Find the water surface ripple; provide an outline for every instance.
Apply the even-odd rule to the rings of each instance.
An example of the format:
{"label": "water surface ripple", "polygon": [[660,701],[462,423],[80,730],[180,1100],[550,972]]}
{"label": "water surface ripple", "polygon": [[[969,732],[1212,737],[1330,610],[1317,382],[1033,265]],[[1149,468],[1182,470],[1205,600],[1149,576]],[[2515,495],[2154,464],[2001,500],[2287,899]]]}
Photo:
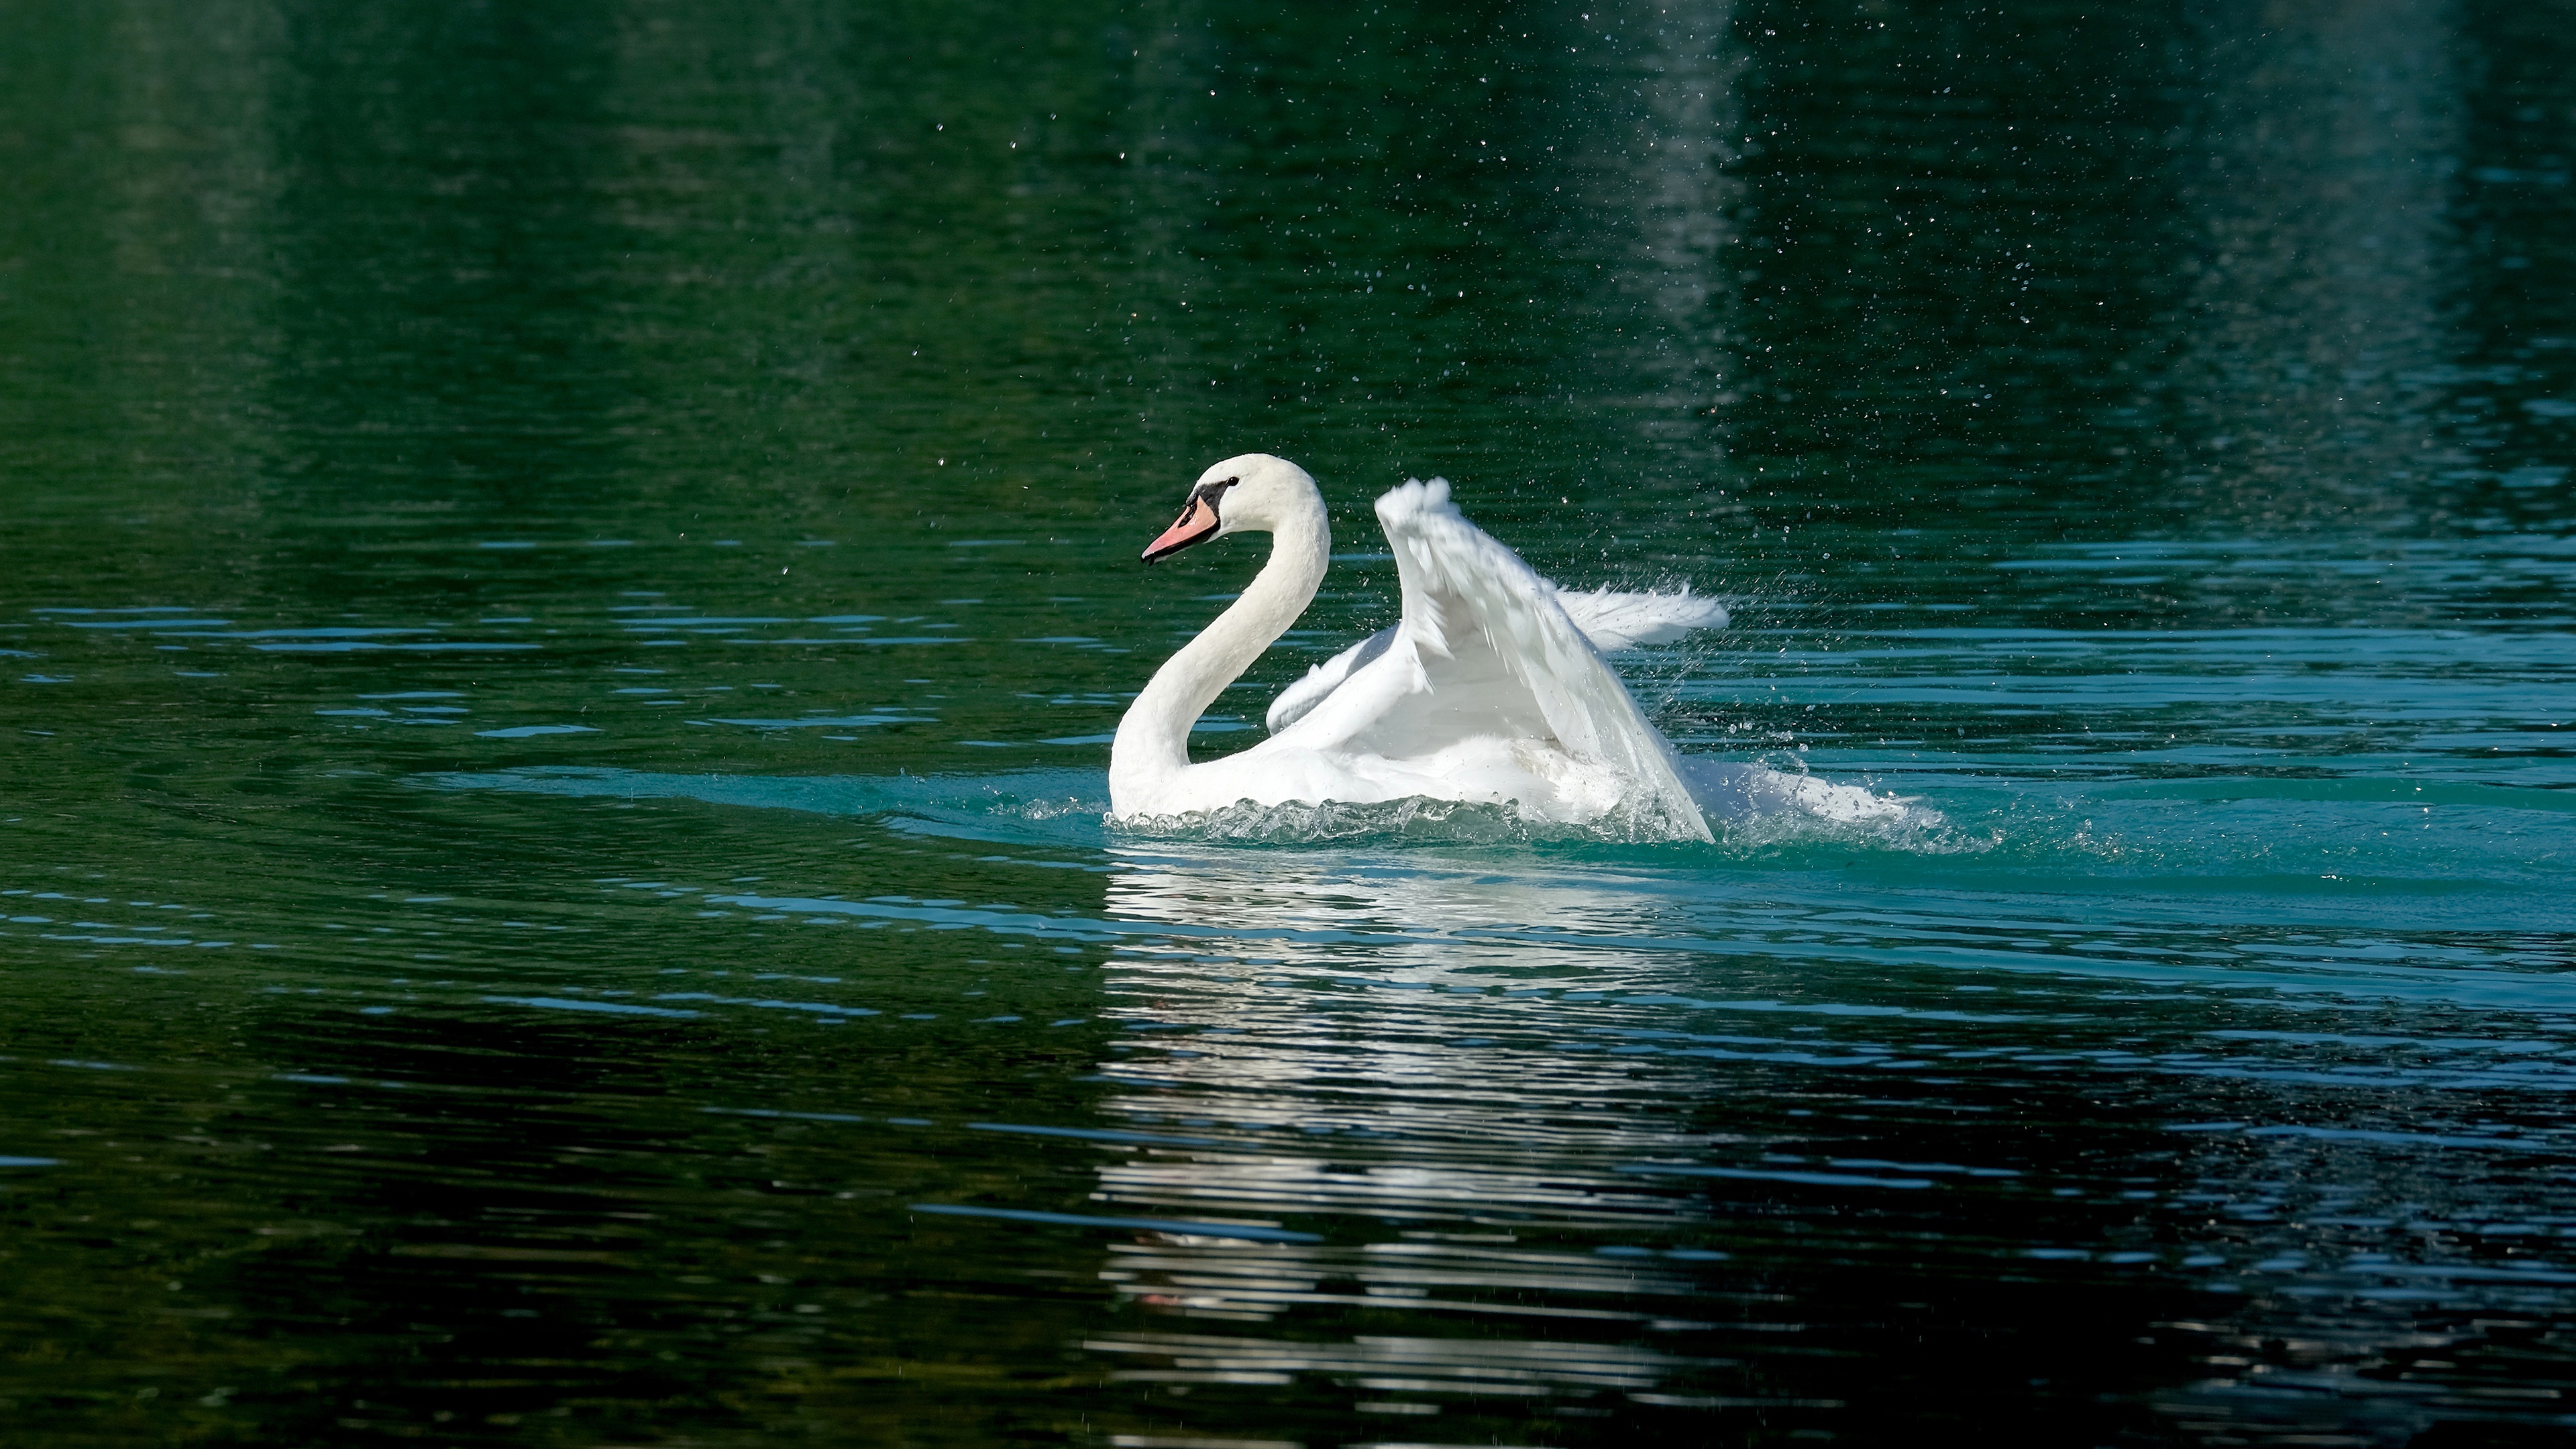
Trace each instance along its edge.
{"label": "water surface ripple", "polygon": [[[1689,6],[1496,19],[1408,10],[608,8],[567,0],[526,11],[43,6],[1,31],[0,144],[21,190],[0,231],[0,1185],[0,1409],[12,1444],[1058,1444],[1152,1449],[1677,1443],[2541,1444],[2576,1432],[2576,291],[2576,27],[2549,5],[2107,17],[2056,4],[1817,16]],[[1202,755],[1254,739],[1271,693],[1398,610],[1368,499],[1409,474],[1450,476],[1468,513],[1570,587],[1694,585],[1734,610],[1729,631],[1615,660],[1683,751],[1895,793],[1901,821],[1738,820],[1707,844],[1635,844],[1441,805],[1244,813],[1146,833],[1105,823],[1107,740],[1148,672],[1243,586],[1259,542],[1226,540],[1147,574],[1134,556],[1207,461],[1252,446],[1293,455],[1324,483],[1342,551],[1312,611],[1199,724]]]}

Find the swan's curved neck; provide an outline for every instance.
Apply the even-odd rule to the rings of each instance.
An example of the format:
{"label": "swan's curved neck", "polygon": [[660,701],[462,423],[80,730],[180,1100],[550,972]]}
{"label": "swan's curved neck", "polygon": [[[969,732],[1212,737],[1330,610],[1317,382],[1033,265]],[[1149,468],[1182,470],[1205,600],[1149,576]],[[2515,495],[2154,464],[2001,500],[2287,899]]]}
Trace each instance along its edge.
{"label": "swan's curved neck", "polygon": [[1321,497],[1311,497],[1294,517],[1277,522],[1270,560],[1236,601],[1159,669],[1123,717],[1112,747],[1109,779],[1114,813],[1154,813],[1153,793],[1190,768],[1187,739],[1199,716],[1308,607],[1328,567],[1331,539]]}

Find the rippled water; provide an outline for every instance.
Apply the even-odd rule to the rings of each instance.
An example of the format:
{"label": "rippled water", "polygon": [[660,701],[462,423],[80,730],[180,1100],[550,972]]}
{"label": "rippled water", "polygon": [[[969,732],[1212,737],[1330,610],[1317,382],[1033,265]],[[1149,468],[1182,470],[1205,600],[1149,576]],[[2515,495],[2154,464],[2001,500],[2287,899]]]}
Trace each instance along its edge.
{"label": "rippled water", "polygon": [[[2104,17],[2068,7],[1659,8],[1489,18],[1415,9],[384,6],[221,4],[38,7],[0,27],[0,728],[0,1419],[13,1443],[1552,1445],[1790,1441],[2441,1445],[2556,1442],[2576,1425],[2576,499],[2576,56],[2565,6],[2392,4]],[[1275,811],[1152,835],[1104,826],[1106,741],[1127,698],[1255,567],[1257,540],[1133,563],[1205,462],[1252,447],[1298,458],[1325,484],[1343,553],[1312,614],[1201,725],[1202,752],[1253,739],[1270,692],[1396,610],[1367,501],[1407,475],[1447,474],[1469,514],[1569,586],[1694,584],[1736,610],[1729,632],[1618,662],[1682,748],[1908,796],[1901,824],[1739,823],[1705,846],[1572,839],[1473,808]]]}

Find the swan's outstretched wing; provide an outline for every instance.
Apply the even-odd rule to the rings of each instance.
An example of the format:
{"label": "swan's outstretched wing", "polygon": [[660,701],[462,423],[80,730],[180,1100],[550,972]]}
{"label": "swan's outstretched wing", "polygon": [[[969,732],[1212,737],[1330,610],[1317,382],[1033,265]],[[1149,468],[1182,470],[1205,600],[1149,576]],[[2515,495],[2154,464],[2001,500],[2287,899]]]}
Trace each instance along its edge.
{"label": "swan's outstretched wing", "polygon": [[[1547,584],[1578,629],[1602,652],[1669,642],[1696,630],[1725,627],[1729,612],[1715,600],[1691,594],[1686,585],[1677,593],[1563,590]],[[1270,733],[1276,734],[1311,711],[1359,669],[1385,652],[1395,639],[1398,626],[1388,626],[1320,664],[1282,691],[1268,708],[1265,722]]]}
{"label": "swan's outstretched wing", "polygon": [[1403,622],[1378,659],[1345,671],[1346,686],[1332,691],[1299,733],[1392,759],[1417,758],[1474,736],[1552,738],[1570,756],[1617,773],[1633,810],[1663,818],[1682,834],[1708,839],[1708,829],[1679,775],[1673,754],[1560,601],[1557,590],[1506,547],[1471,525],[1450,503],[1446,481],[1409,482],[1379,498],[1376,509],[1396,557],[1402,592]]}
{"label": "swan's outstretched wing", "polygon": [[1559,590],[1558,600],[1572,619],[1597,648],[1606,653],[1630,647],[1671,642],[1700,629],[1724,628],[1730,619],[1727,609],[1715,600],[1692,594],[1686,585],[1676,593],[1612,591],[1606,588],[1587,592]]}
{"label": "swan's outstretched wing", "polygon": [[1276,734],[1307,714],[1347,680],[1353,671],[1381,656],[1395,640],[1399,626],[1387,626],[1321,664],[1311,667],[1307,675],[1288,686],[1274,699],[1265,716],[1268,732]]}

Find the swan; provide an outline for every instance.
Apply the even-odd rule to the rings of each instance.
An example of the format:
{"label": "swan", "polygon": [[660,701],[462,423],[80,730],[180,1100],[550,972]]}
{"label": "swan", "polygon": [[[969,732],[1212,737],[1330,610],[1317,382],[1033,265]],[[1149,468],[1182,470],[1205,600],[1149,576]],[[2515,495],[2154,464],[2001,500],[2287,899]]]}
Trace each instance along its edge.
{"label": "swan", "polygon": [[1269,532],[1270,558],[1232,605],[1157,670],[1124,715],[1111,744],[1111,819],[1129,821],[1259,805],[1385,802],[1416,797],[1516,805],[1525,816],[1577,825],[1617,820],[1636,837],[1711,841],[1710,813],[1733,818],[1786,807],[1841,819],[1902,814],[1901,806],[1860,789],[1725,761],[1686,761],[1645,717],[1602,652],[1725,625],[1728,613],[1716,601],[1693,595],[1563,591],[1458,512],[1445,479],[1411,480],[1380,497],[1374,507],[1398,567],[1402,619],[1317,667],[1278,696],[1268,712],[1269,737],[1244,751],[1202,763],[1189,759],[1187,739],[1200,714],[1303,614],[1326,573],[1332,543],[1322,493],[1304,468],[1257,452],[1210,466],[1191,489],[1180,517],[1143,552],[1148,565],[1233,532]]}

